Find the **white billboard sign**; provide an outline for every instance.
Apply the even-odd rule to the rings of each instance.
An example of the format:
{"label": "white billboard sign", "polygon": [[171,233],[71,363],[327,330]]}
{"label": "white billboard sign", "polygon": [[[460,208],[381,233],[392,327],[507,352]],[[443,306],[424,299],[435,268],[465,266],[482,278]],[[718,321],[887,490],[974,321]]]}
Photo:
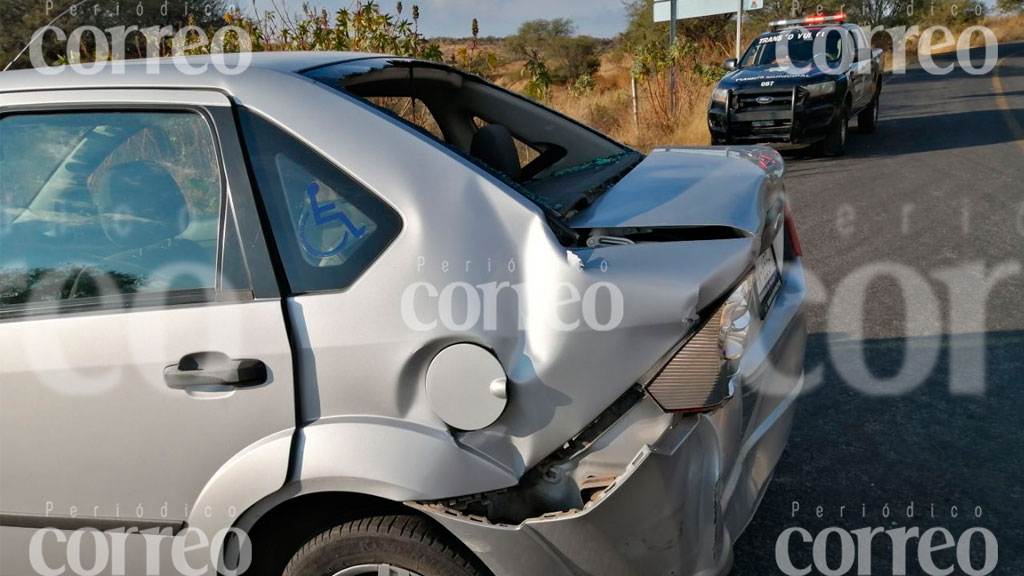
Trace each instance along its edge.
{"label": "white billboard sign", "polygon": [[[677,16],[678,20],[721,14],[737,12],[738,3],[731,0],[674,0],[676,4]],[[654,2],[654,22],[668,22],[671,18],[671,0]],[[765,0],[744,0],[744,11],[763,9]]]}

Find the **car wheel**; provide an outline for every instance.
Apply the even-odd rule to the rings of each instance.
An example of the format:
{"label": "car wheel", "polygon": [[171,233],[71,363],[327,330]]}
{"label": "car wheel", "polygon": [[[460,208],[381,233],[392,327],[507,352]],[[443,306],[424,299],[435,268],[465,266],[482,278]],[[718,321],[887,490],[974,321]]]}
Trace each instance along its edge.
{"label": "car wheel", "polygon": [[865,134],[875,133],[878,121],[880,104],[878,95],[876,95],[869,106],[860,113],[858,117],[858,131]]}
{"label": "car wheel", "polygon": [[849,121],[849,109],[844,107],[836,120],[830,128],[828,134],[822,143],[821,152],[826,156],[834,157],[841,156],[845,153],[848,133]]}
{"label": "car wheel", "polygon": [[463,553],[449,534],[444,533],[421,517],[408,515],[393,515],[368,518],[344,523],[320,534],[308,542],[291,558],[282,576],[359,576],[363,575],[414,576],[479,576],[483,574],[467,553]]}
{"label": "car wheel", "polygon": [[726,138],[714,136],[712,138],[712,145],[717,146],[726,146],[731,144]]}

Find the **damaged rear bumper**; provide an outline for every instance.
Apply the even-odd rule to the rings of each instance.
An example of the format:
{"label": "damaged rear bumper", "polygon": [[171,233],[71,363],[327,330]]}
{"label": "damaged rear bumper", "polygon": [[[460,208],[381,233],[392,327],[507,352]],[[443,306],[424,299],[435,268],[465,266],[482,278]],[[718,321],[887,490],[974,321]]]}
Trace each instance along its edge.
{"label": "damaged rear bumper", "polygon": [[[718,435],[711,418],[689,418],[672,428],[655,446],[644,447],[622,476],[606,491],[603,498],[587,509],[528,520],[517,526],[492,525],[484,519],[455,515],[440,507],[417,506],[434,517],[480,557],[496,575],[533,574],[616,575],[691,575],[714,576],[726,574],[731,566],[733,535],[729,535],[722,499],[723,484]],[[787,405],[782,417],[763,439],[763,444],[750,454],[749,466],[777,461],[788,436],[791,413]],[[748,511],[736,510],[738,523],[745,526],[757,502]],[[764,478],[756,491],[759,499],[769,480]]]}
{"label": "damaged rear bumper", "polygon": [[731,568],[733,543],[754,515],[788,439],[795,403],[803,385],[802,366],[807,334],[801,305],[806,291],[799,261],[787,269],[785,286],[740,371],[737,394],[722,407],[706,415],[671,416],[652,409],[653,400],[647,396],[605,435],[642,443],[612,483],[594,495],[582,509],[551,513],[528,519],[516,525],[492,523],[486,518],[464,515],[439,503],[412,503],[408,504],[434,518],[473,551],[496,576],[524,574],[722,576]]}
{"label": "damaged rear bumper", "polygon": [[481,519],[453,515],[433,506],[423,507],[482,559],[496,575],[531,574],[569,574],[618,575],[693,574],[693,567],[715,575],[726,570],[728,559],[716,517],[721,514],[716,481],[719,465],[716,451],[710,448],[717,442],[712,424],[704,417],[674,428],[656,447],[645,447],[615,484],[606,490],[604,498],[587,509],[528,520],[517,526],[492,525]]}

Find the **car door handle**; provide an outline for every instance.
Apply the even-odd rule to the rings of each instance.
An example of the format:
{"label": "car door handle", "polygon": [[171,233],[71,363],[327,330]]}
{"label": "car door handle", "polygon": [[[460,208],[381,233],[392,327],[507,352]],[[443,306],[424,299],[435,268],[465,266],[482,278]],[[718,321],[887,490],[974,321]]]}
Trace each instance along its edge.
{"label": "car door handle", "polygon": [[177,390],[187,390],[201,388],[249,388],[264,385],[268,380],[268,368],[262,361],[253,359],[232,359],[221,353],[205,352],[190,354],[182,358],[177,365],[167,366],[164,370],[164,381],[169,388]]}

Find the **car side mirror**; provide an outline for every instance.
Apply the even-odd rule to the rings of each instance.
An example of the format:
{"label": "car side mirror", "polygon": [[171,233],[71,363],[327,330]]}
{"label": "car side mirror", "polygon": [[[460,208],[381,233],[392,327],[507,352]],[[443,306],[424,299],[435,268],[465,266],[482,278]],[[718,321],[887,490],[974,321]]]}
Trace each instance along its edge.
{"label": "car side mirror", "polygon": [[738,60],[734,58],[730,58],[723,62],[722,66],[725,70],[730,71],[736,70],[738,67]]}

